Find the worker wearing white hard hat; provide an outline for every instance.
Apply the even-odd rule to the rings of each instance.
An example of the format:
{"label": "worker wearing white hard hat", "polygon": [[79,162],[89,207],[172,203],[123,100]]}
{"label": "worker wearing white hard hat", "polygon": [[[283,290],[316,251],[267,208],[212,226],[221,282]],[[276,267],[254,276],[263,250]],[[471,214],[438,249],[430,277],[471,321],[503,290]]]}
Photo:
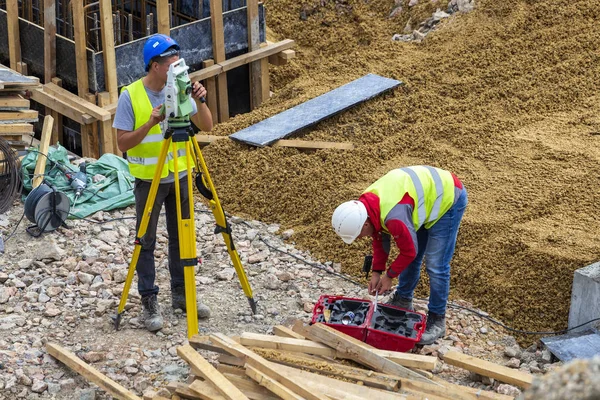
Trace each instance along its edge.
{"label": "worker wearing white hard hat", "polygon": [[[426,258],[426,268],[430,281],[429,309],[426,330],[421,339],[420,344],[430,344],[445,334],[445,314],[450,282],[450,262],[453,256],[459,227],[468,201],[466,189],[460,180],[449,171],[428,166],[413,166],[392,170],[368,187],[359,199],[346,202],[337,207],[332,216],[332,226],[345,243],[352,244],[356,239],[368,236],[373,237],[373,274],[369,283],[369,294],[384,293],[392,288],[392,279],[398,277],[398,284],[388,304],[412,310],[412,298],[420,276],[421,262]],[[399,250],[399,255],[385,271],[392,237]]]}

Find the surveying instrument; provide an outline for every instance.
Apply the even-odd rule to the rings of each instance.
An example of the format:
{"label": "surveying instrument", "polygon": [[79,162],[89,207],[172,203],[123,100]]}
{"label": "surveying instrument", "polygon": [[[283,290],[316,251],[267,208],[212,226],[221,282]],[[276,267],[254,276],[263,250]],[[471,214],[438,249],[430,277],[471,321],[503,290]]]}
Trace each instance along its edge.
{"label": "surveying instrument", "polygon": [[[208,201],[216,223],[215,234],[221,233],[225,242],[231,260],[253,313],[256,314],[256,303],[231,234],[231,228],[226,218],[193,131],[190,121],[189,115],[193,110],[190,96],[192,88],[184,59],[180,59],[170,65],[167,77],[165,102],[163,109],[167,118],[162,123],[163,139],[156,170],[154,174],[149,193],[134,244],[135,245],[124,288],[114,322],[117,330],[124,310],[141,249],[141,240],[146,232],[161,178],[161,174],[170,146],[174,164],[177,220],[178,224],[180,261],[184,269],[184,277],[188,338],[198,333],[198,320],[196,298],[195,267],[200,263],[197,257],[192,178],[192,166],[196,169],[195,182],[198,190]],[[189,219],[183,219],[181,206],[179,172],[177,143],[185,143],[185,148],[187,177],[186,178],[189,201]],[[202,97],[201,102],[205,101]]]}

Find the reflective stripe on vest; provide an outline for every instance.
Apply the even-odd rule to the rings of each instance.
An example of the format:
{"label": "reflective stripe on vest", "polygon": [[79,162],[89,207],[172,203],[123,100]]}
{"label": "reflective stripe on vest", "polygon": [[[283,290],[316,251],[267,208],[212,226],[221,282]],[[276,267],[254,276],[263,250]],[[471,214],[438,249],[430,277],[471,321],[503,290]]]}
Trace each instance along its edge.
{"label": "reflective stripe on vest", "polygon": [[[141,179],[149,180],[153,178],[162,145],[163,138],[160,123],[151,128],[145,138],[137,145],[127,151],[127,158],[129,162],[130,173],[135,177]],[[126,87],[122,90],[127,90],[130,96],[135,120],[134,131],[143,125],[149,120],[153,108],[141,78]],[[174,172],[174,167],[173,156],[169,149],[168,160],[162,167],[161,174],[161,178],[165,178],[168,175],[169,171]],[[185,148],[185,142],[176,143],[178,162],[179,166],[186,165]]]}
{"label": "reflective stripe on vest", "polygon": [[415,205],[412,217],[415,230],[423,226],[428,229],[443,216],[453,204],[455,195],[454,186],[454,180],[450,172],[429,166],[416,166],[392,170],[370,186],[364,191],[374,193],[379,197],[382,228],[386,231],[385,224],[385,219],[392,208],[396,206],[407,192],[413,200]]}

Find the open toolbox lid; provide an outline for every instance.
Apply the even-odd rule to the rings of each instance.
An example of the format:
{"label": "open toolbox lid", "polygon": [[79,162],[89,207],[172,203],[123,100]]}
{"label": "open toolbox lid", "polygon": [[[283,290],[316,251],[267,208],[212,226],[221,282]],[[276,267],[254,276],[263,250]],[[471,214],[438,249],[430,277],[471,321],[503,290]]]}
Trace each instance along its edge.
{"label": "open toolbox lid", "polygon": [[405,352],[411,350],[420,340],[425,328],[426,316],[420,313],[385,304],[378,303],[376,311],[374,302],[369,300],[332,295],[321,295],[314,308],[311,323],[322,323],[380,349]]}

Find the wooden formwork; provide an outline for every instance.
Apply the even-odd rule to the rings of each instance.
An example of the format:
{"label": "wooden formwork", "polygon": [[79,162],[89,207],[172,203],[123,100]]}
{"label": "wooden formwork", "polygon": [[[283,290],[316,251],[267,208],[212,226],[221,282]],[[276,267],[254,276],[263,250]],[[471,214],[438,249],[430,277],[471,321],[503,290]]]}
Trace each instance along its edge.
{"label": "wooden formwork", "polygon": [[[52,143],[63,142],[62,118],[66,117],[79,124],[83,156],[97,157],[106,152],[117,154],[116,137],[112,124],[120,87],[128,83],[118,79],[118,65],[115,49],[122,45],[143,41],[146,36],[154,33],[173,34],[177,31],[181,34],[180,25],[187,26],[202,20],[212,33],[212,57],[203,59],[195,72],[190,73],[191,80],[201,80],[209,90],[207,101],[215,122],[226,122],[230,117],[227,87],[227,72],[244,65],[249,65],[250,109],[256,108],[269,97],[269,83],[268,66],[269,62],[279,65],[293,56],[294,41],[286,40],[275,43],[266,43],[266,34],[261,41],[259,13],[263,6],[256,0],[246,0],[245,10],[246,16],[247,52],[233,57],[226,53],[227,45],[224,24],[224,5],[229,8],[241,4],[242,0],[198,0],[195,17],[182,12],[183,5],[192,4],[186,0],[157,0],[153,1],[131,0],[5,0],[0,2],[0,11],[6,14],[9,68],[28,76],[27,63],[22,59],[20,34],[34,24],[36,29],[43,29],[43,87],[32,90],[31,99],[46,107],[46,114],[53,116],[55,122]],[[76,85],[63,84],[63,80],[57,72],[57,39],[60,40],[60,57],[64,57],[64,43],[73,47],[76,70]],[[96,58],[101,59],[102,85],[88,80],[97,66]]]}

